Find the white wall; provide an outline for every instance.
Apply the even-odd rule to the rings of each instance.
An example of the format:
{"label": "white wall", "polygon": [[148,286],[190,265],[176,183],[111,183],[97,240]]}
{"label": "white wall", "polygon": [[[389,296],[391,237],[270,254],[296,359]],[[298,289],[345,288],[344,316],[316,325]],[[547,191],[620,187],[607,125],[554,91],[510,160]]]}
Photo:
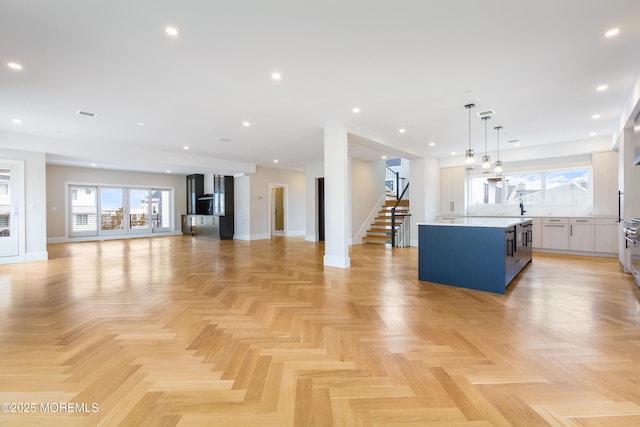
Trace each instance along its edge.
{"label": "white wall", "polygon": [[234,178],[234,239],[241,240],[250,240],[251,233],[250,226],[251,220],[250,215],[251,211],[250,196],[250,176],[239,176]]}
{"label": "white wall", "polygon": [[352,243],[358,244],[361,237],[371,225],[369,221],[372,211],[377,212],[379,205],[378,203],[385,194],[385,164],[384,160],[369,162],[361,159],[351,158],[351,235]]}
{"label": "white wall", "polygon": [[305,203],[305,240],[312,241],[317,241],[318,239],[317,191],[317,178],[321,178],[324,177],[324,162],[315,162],[306,165],[305,174],[305,192],[306,196]]}
{"label": "white wall", "polygon": [[305,173],[300,172],[269,168],[258,166],[255,174],[248,175],[250,179],[250,231],[249,240],[266,239],[271,237],[270,227],[269,196],[269,185],[286,185],[287,189],[285,204],[285,236],[305,235]]}
{"label": "white wall", "polygon": [[411,246],[418,246],[418,223],[431,222],[435,220],[440,204],[440,163],[438,159],[433,157],[424,157],[426,158],[410,159],[410,184],[409,191],[410,195],[411,229]]}
{"label": "white wall", "polygon": [[19,236],[24,240],[19,242],[24,249],[19,257],[7,257],[2,259],[2,263],[27,261],[44,260],[48,258],[46,243],[47,221],[47,213],[46,204],[47,200],[46,187],[46,159],[44,153],[29,152],[7,148],[1,148],[0,159],[24,161],[24,201],[25,209],[20,219],[24,221],[26,233]]}
{"label": "white wall", "polygon": [[164,188],[173,188],[175,205],[173,229],[177,231],[181,230],[181,215],[186,214],[186,177],[182,175],[150,173],[103,169],[74,167],[54,165],[46,165],[47,222],[46,237],[53,242],[65,241],[67,238],[65,228],[67,219],[66,214],[66,201],[67,184],[72,183],[81,184],[102,185],[155,187]]}
{"label": "white wall", "polygon": [[[526,162],[532,159],[546,159],[563,158],[573,156],[585,155],[594,152],[611,150],[612,143],[609,137],[596,137],[582,140],[538,145],[509,148],[503,149],[501,145],[500,155],[500,159],[504,164],[505,173],[512,164],[519,162]],[[458,156],[456,157],[444,157],[439,160],[442,167],[464,166],[464,156]],[[497,157],[495,152],[488,152],[494,162]]]}

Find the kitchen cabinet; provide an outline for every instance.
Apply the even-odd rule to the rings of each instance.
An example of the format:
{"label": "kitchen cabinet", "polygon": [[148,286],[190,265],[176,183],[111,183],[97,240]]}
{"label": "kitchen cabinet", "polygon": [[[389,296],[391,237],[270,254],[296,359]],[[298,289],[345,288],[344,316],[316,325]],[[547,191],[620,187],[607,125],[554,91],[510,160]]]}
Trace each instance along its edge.
{"label": "kitchen cabinet", "polygon": [[569,250],[569,227],[568,218],[542,218],[542,248],[546,249],[565,250]]}
{"label": "kitchen cabinet", "polygon": [[531,243],[532,248],[542,248],[542,218],[532,218]]}
{"label": "kitchen cabinet", "polygon": [[194,174],[186,176],[187,196],[187,215],[206,214],[207,212],[208,203],[199,199],[204,195],[204,174]]}
{"label": "kitchen cabinet", "polygon": [[594,220],[591,218],[571,218],[569,221],[569,250],[573,251],[590,252],[595,252],[595,233]]}
{"label": "kitchen cabinet", "polygon": [[434,223],[418,224],[419,237],[418,248],[418,280],[503,294],[506,287],[531,260],[531,247],[527,245],[530,234],[531,220],[519,218],[465,218],[455,223]]}
{"label": "kitchen cabinet", "polygon": [[440,169],[441,201],[441,206],[440,213],[446,215],[463,215],[465,211],[464,206],[464,193],[465,167],[453,167],[451,168],[444,168]]}
{"label": "kitchen cabinet", "polygon": [[602,253],[614,254],[618,252],[618,247],[619,237],[622,233],[619,229],[619,224],[616,218],[595,218],[595,252]]}
{"label": "kitchen cabinet", "polygon": [[594,215],[603,215],[618,216],[618,152],[614,151],[603,152],[593,153],[592,157],[593,177],[593,201]]}

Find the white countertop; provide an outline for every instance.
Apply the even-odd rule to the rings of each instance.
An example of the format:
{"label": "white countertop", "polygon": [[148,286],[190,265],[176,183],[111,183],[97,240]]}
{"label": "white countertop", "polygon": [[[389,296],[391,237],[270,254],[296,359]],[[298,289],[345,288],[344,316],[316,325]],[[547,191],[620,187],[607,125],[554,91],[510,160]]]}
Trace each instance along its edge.
{"label": "white countertop", "polygon": [[518,224],[530,223],[532,219],[527,217],[521,218],[522,217],[512,218],[483,218],[461,217],[455,219],[455,223],[451,223],[450,221],[442,222],[418,223],[418,226],[422,225],[437,226],[452,226],[457,227],[461,226],[480,227],[486,227],[505,228],[514,226]]}

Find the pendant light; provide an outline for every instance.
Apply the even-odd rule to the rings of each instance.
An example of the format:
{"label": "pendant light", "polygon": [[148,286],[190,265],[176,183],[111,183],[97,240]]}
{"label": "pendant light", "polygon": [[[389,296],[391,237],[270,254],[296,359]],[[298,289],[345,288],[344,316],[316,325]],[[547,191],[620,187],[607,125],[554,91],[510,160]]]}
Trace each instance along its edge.
{"label": "pendant light", "polygon": [[485,123],[485,150],[484,155],[482,158],[482,170],[484,174],[487,174],[491,172],[491,165],[490,158],[487,152],[487,120],[491,118],[490,116],[483,116],[482,119]]}
{"label": "pendant light", "polygon": [[475,104],[471,103],[464,106],[467,108],[469,113],[469,144],[465,154],[465,160],[466,170],[470,170],[474,169],[475,165],[475,153],[473,149],[471,149],[471,108],[475,108]]}
{"label": "pendant light", "polygon": [[502,161],[500,160],[499,153],[499,143],[500,129],[502,129],[502,126],[497,126],[493,128],[497,131],[497,159],[495,163],[495,165],[494,172],[496,176],[502,176]]}

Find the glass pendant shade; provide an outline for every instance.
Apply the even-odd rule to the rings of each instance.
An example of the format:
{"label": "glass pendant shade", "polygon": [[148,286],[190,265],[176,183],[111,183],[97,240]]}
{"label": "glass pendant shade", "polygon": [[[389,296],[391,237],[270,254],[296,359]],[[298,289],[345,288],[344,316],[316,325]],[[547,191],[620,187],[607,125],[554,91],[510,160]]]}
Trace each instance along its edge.
{"label": "glass pendant shade", "polygon": [[498,160],[495,163],[494,174],[495,172],[496,176],[502,176],[502,161]]}
{"label": "glass pendant shade", "polygon": [[487,152],[487,122],[490,118],[490,116],[481,117],[485,124],[485,150],[484,155],[482,158],[482,171],[485,175],[491,172],[491,166],[490,157]]}
{"label": "glass pendant shade", "polygon": [[471,108],[475,108],[475,104],[471,103],[465,105],[469,113],[469,144],[468,148],[465,153],[465,165],[467,170],[473,170],[475,166],[475,151],[471,147]]}
{"label": "glass pendant shade", "polygon": [[470,170],[474,169],[475,165],[475,153],[473,149],[470,149],[465,151],[465,161],[466,169]]}
{"label": "glass pendant shade", "polygon": [[490,173],[491,171],[491,165],[490,158],[488,155],[484,155],[482,158],[482,167],[483,173]]}
{"label": "glass pendant shade", "polygon": [[493,128],[497,131],[497,158],[498,158],[495,163],[495,165],[494,172],[496,176],[502,176],[503,169],[502,166],[502,161],[500,160],[499,153],[499,141],[500,131],[502,128],[502,126],[497,126]]}

